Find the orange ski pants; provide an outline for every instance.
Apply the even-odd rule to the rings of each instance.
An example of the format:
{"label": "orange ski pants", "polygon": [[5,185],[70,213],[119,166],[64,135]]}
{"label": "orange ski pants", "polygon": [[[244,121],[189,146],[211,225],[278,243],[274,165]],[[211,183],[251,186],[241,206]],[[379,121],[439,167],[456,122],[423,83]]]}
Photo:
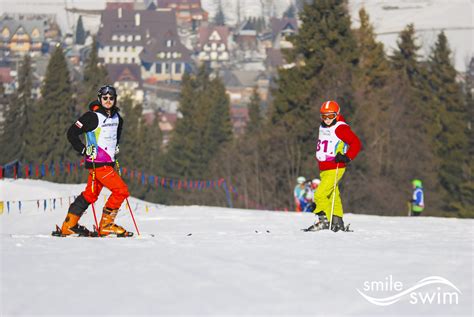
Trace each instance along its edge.
{"label": "orange ski pants", "polygon": [[82,193],[83,197],[90,203],[96,202],[103,187],[108,188],[112,193],[108,199],[105,206],[109,209],[119,209],[126,198],[129,197],[129,192],[127,186],[120,176],[112,166],[103,166],[95,168],[95,180],[93,176],[94,169],[90,169],[86,189]]}

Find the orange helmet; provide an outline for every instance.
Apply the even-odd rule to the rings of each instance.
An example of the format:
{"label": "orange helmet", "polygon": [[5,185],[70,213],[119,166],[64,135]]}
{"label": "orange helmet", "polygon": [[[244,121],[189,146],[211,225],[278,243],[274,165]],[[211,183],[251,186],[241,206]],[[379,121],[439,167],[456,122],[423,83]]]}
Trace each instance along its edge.
{"label": "orange helmet", "polygon": [[330,100],[332,101],[327,101],[323,103],[320,109],[320,113],[334,113],[339,114],[340,108],[337,102]]}

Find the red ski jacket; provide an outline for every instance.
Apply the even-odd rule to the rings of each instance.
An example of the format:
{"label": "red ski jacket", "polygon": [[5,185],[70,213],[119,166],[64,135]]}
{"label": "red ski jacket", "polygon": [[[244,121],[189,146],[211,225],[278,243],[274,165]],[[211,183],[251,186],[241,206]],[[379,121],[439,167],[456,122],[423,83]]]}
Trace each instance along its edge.
{"label": "red ski jacket", "polygon": [[[348,148],[346,155],[348,157],[352,160],[354,160],[360,151],[362,146],[360,141],[356,134],[353,132],[348,124],[338,126],[335,131],[337,137],[345,143],[347,144]],[[337,163],[334,161],[318,161],[320,171],[335,169],[337,167],[342,168],[347,165],[343,163]],[[341,114],[335,120],[345,122],[345,120]]]}

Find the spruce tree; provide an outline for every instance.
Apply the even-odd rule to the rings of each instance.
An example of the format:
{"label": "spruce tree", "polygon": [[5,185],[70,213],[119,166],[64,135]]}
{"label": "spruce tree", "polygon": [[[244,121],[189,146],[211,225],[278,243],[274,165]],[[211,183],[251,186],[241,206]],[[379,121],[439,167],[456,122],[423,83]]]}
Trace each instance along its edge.
{"label": "spruce tree", "polygon": [[163,163],[163,170],[171,173],[171,175],[190,178],[203,177],[207,176],[209,162],[215,155],[223,144],[232,138],[232,130],[230,120],[229,100],[225,92],[225,88],[221,80],[217,78],[210,80],[210,73],[202,66],[195,78],[186,75],[183,79],[180,103],[180,112],[183,116],[177,122],[168,146],[168,151]]}
{"label": "spruce tree", "polygon": [[81,113],[87,105],[91,100],[97,99],[97,92],[100,87],[108,84],[108,77],[106,68],[102,65],[100,65],[98,56],[97,45],[97,41],[95,36],[93,40],[88,58],[87,58],[83,76],[84,79],[79,91],[78,105],[78,110],[82,110]]}
{"label": "spruce tree", "polygon": [[143,166],[139,152],[141,146],[140,131],[142,120],[142,104],[134,105],[130,95],[119,96],[117,105],[120,110],[120,114],[124,120],[123,124],[119,147],[120,145],[120,165],[124,167],[141,169]]}
{"label": "spruce tree", "polygon": [[453,211],[455,205],[459,205],[462,200],[461,185],[467,180],[465,172],[469,161],[468,152],[468,118],[465,116],[468,111],[462,91],[462,87],[456,81],[456,77],[457,73],[451,61],[451,54],[445,34],[441,31],[430,55],[428,64],[430,72],[429,82],[432,93],[436,99],[436,104],[440,106],[435,110],[439,116],[442,129],[437,136],[437,153],[440,157],[441,161],[440,169],[438,170],[441,184],[447,191],[447,200],[451,202],[448,207]]}
{"label": "spruce tree", "polygon": [[218,25],[219,26],[224,26],[225,24],[225,17],[222,6],[222,2],[220,0],[218,4],[218,9],[214,18],[214,24]]}
{"label": "spruce tree", "polygon": [[41,97],[31,122],[32,131],[29,138],[30,143],[27,147],[27,153],[26,157],[29,162],[35,162],[47,164],[69,161],[74,161],[78,158],[68,141],[66,135],[68,129],[74,121],[75,117],[72,96],[72,87],[68,68],[64,53],[61,47],[57,45],[50,59],[47,67],[46,74],[41,90]]}
{"label": "spruce tree", "polygon": [[292,18],[290,19],[296,18],[296,14],[297,14],[296,10],[296,6],[292,3],[288,7],[283,14],[283,17],[288,18]]}
{"label": "spruce tree", "polygon": [[297,35],[293,36],[290,40],[295,47],[285,53],[287,61],[294,64],[294,68],[279,70],[278,88],[275,92],[275,98],[272,115],[272,122],[285,121],[288,129],[298,129],[299,133],[308,136],[310,130],[314,128],[314,120],[315,110],[325,99],[336,99],[343,105],[346,114],[352,109],[350,87],[352,69],[357,63],[357,48],[356,41],[350,26],[350,20],[345,1],[340,0],[316,1],[305,5],[300,17],[303,23]]}
{"label": "spruce tree", "polygon": [[75,41],[76,44],[80,45],[84,45],[85,43],[86,37],[86,33],[83,25],[82,16],[79,16],[76,28]]}
{"label": "spruce tree", "polygon": [[24,160],[29,128],[29,120],[34,107],[34,102],[31,95],[32,85],[32,79],[33,73],[31,65],[31,59],[29,55],[25,55],[18,73],[18,89],[10,98],[7,109],[5,113],[5,121],[3,125],[4,132],[2,138],[2,147],[4,155],[2,155],[2,161],[7,162],[15,159]]}
{"label": "spruce tree", "polygon": [[[294,67],[279,70],[277,83],[278,87],[273,91],[274,100],[270,110],[271,129],[274,137],[269,145],[269,155],[276,152],[281,153],[272,164],[276,174],[281,178],[274,181],[281,194],[291,192],[296,178],[300,175],[309,175],[314,172],[314,142],[319,124],[319,107],[326,100],[335,100],[341,105],[344,115],[350,118],[354,110],[352,83],[352,74],[358,62],[358,51],[355,37],[350,27],[350,18],[347,8],[347,3],[343,0],[326,0],[324,1],[314,1],[305,5],[300,17],[302,24],[297,34],[289,39],[294,48],[285,52],[287,62]],[[293,203],[289,197],[287,204]]]}
{"label": "spruce tree", "polygon": [[163,170],[167,172],[167,175],[173,176],[194,177],[201,172],[196,166],[200,163],[197,157],[195,156],[201,143],[199,139],[199,134],[196,119],[198,91],[197,80],[192,78],[189,74],[185,74],[182,81],[181,90],[179,110],[181,117],[177,120],[176,125],[171,135],[167,148],[166,156],[163,161]]}
{"label": "spruce tree", "polygon": [[232,125],[230,117],[230,101],[223,83],[219,77],[215,77],[210,83],[210,88],[207,94],[209,97],[210,105],[206,122],[203,127],[205,130],[205,141],[206,153],[204,156],[204,160],[208,162],[215,156],[221,146],[231,140],[232,136]]}
{"label": "spruce tree", "polygon": [[255,87],[249,103],[248,105],[249,121],[246,128],[246,134],[253,135],[261,131],[263,121],[261,109],[261,99],[257,87]]}
{"label": "spruce tree", "polygon": [[392,159],[391,165],[392,177],[402,183],[406,183],[408,190],[411,179],[417,178],[423,181],[426,194],[431,197],[430,204],[426,211],[435,214],[441,212],[442,189],[439,185],[439,180],[433,172],[439,169],[440,161],[437,151],[438,146],[436,137],[440,131],[440,120],[439,103],[430,92],[429,83],[429,74],[426,64],[420,62],[418,51],[420,47],[416,43],[415,31],[414,26],[410,23],[400,34],[398,42],[398,48],[391,57],[393,69],[397,72],[401,86],[400,90],[405,92],[399,96],[397,107],[399,119],[392,135],[392,145],[389,154]]}

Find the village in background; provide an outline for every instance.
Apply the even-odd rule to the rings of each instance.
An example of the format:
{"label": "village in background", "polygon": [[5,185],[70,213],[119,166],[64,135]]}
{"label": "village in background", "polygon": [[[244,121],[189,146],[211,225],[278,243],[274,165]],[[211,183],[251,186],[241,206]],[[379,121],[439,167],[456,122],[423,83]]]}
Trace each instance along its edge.
{"label": "village in background", "polygon": [[[137,103],[143,104],[143,118],[149,124],[158,120],[165,145],[177,119],[181,78],[184,74],[195,71],[203,63],[223,80],[230,100],[233,130],[236,135],[243,133],[249,117],[247,106],[255,87],[259,93],[264,109],[269,99],[272,81],[279,67],[286,67],[281,50],[292,46],[287,37],[298,32],[297,7],[291,4],[282,16],[271,16],[274,12],[269,11],[267,16],[242,18],[233,25],[228,25],[220,4],[216,16],[212,17],[202,8],[200,0],[170,0],[146,1],[109,1],[103,10],[77,9],[67,9],[79,15],[72,34],[63,32],[54,14],[34,14],[4,13],[0,18],[0,80],[4,87],[4,95],[0,102],[0,121],[9,94],[13,93],[18,85],[17,76],[22,57],[30,53],[34,72],[33,97],[40,98],[40,89],[51,53],[59,43],[64,49],[74,82],[82,80],[83,70],[95,35],[97,40],[99,60],[106,67],[110,83],[117,88],[121,96],[128,95]],[[99,20],[98,27],[97,31],[85,28],[85,21]]]}

